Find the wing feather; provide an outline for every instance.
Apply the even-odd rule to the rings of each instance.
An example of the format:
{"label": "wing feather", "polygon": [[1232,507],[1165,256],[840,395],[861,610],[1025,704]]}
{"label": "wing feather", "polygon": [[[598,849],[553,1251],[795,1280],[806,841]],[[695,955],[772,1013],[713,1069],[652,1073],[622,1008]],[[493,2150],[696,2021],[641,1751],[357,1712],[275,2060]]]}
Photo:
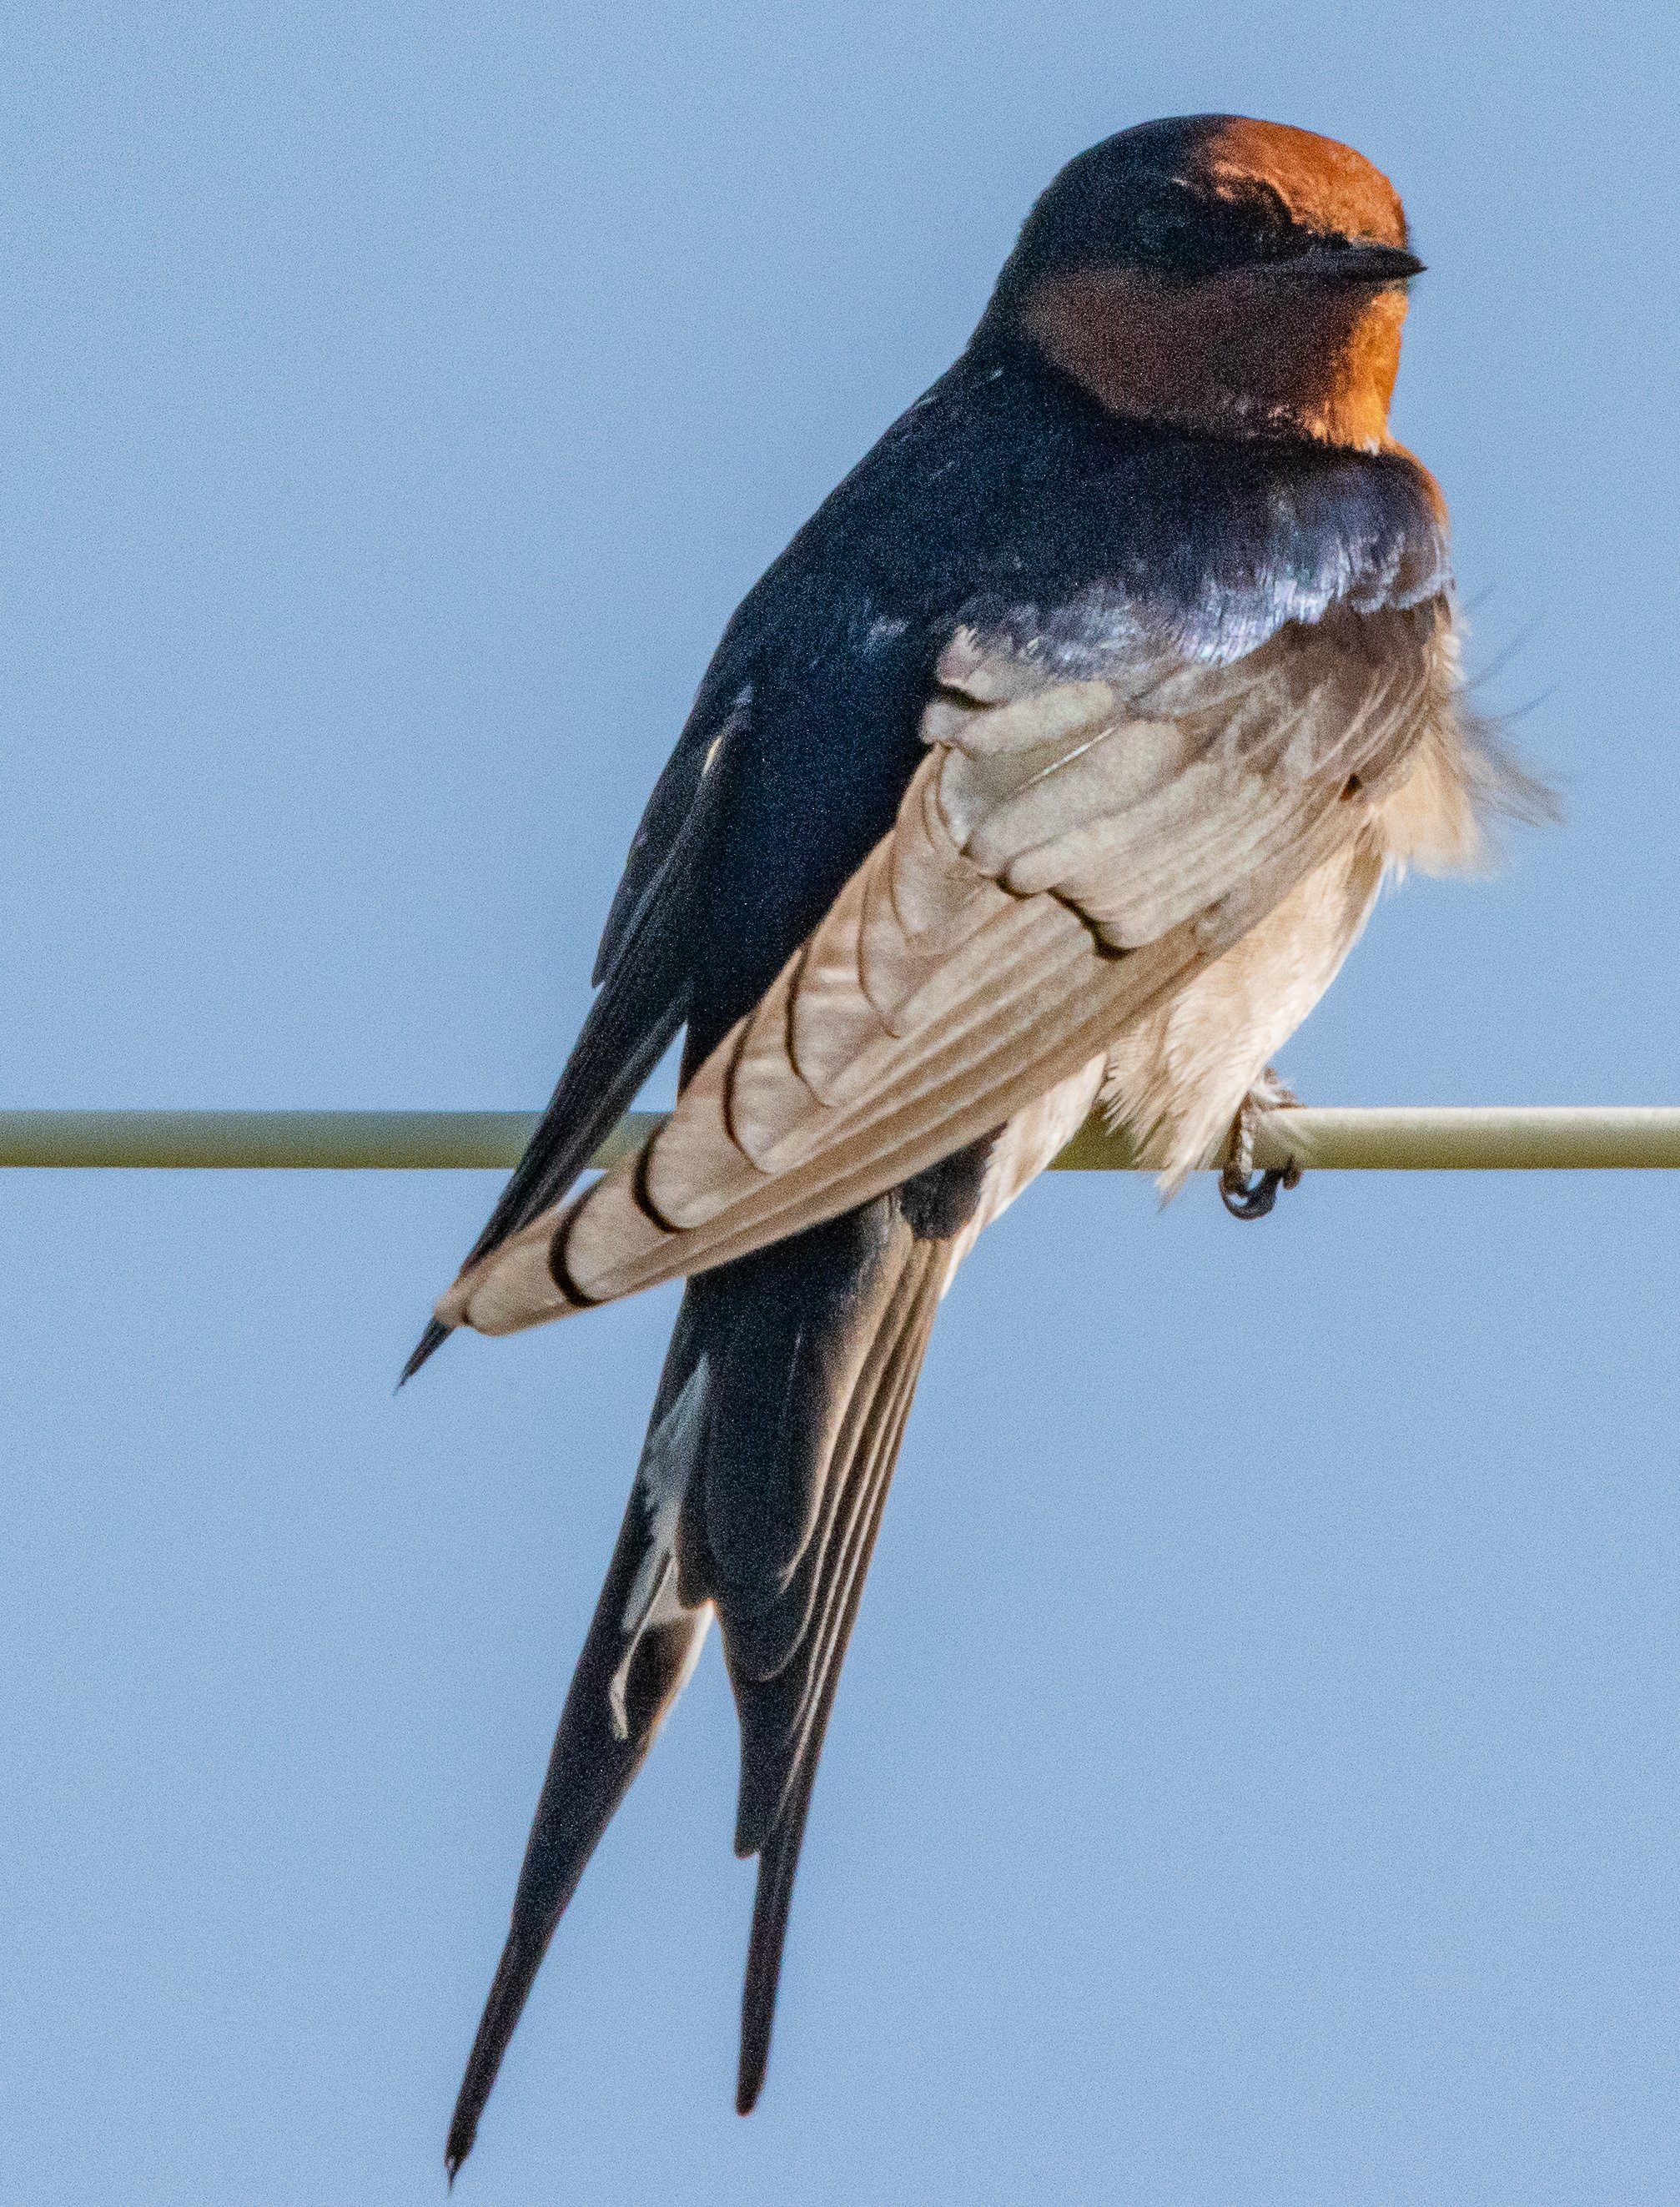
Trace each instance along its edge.
{"label": "wing feather", "polygon": [[[1235,668],[1183,669],[1138,698],[1114,682],[1061,680],[1031,655],[962,631],[944,655],[924,730],[930,745],[890,833],[870,856],[756,1009],[711,1054],[641,1158],[528,1228],[565,1301],[594,1303],[726,1261],[881,1192],[990,1131],[1079,1068],[1150,1006],[1184,985],[1360,831],[1377,798],[1402,778],[1451,673],[1444,601],[1287,628]],[[554,1298],[543,1286],[521,1317],[493,1281],[498,1263],[518,1262],[514,1245],[463,1279],[439,1315],[497,1331],[554,1314]]]}
{"label": "wing feather", "polygon": [[[605,1137],[626,1110],[685,1023],[692,988],[694,896],[716,830],[727,754],[744,730],[749,697],[744,691],[721,723],[696,717],[649,800],[608,919],[593,977],[599,989],[547,1106],[462,1268],[463,1276],[508,1244],[524,1227],[562,1201]],[[434,1318],[404,1367],[404,1380],[412,1376],[446,1338],[450,1325]],[[529,1265],[513,1259],[523,1283]]]}
{"label": "wing feather", "polygon": [[890,1039],[890,1033],[863,981],[862,934],[869,886],[873,877],[887,869],[888,844],[883,840],[849,881],[801,958],[788,1026],[788,1055],[793,1071],[820,1104],[831,1105],[841,1100],[848,1071],[861,1052]]}

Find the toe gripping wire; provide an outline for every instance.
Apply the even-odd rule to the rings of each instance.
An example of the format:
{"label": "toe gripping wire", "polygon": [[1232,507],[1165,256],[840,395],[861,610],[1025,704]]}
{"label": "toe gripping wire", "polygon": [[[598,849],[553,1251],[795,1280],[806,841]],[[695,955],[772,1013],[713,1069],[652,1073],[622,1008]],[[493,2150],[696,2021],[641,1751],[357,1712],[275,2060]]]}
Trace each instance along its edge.
{"label": "toe gripping wire", "polygon": [[[1257,1175],[1253,1169],[1253,1151],[1259,1114],[1249,1102],[1241,1110],[1233,1128],[1230,1153],[1220,1173],[1220,1199],[1231,1217],[1241,1222],[1254,1222],[1267,1217],[1274,1207],[1280,1189],[1294,1189],[1302,1178],[1302,1167],[1293,1162],[1282,1168],[1266,1168]],[[1293,1104],[1295,1098],[1267,1068],[1268,1104]]]}

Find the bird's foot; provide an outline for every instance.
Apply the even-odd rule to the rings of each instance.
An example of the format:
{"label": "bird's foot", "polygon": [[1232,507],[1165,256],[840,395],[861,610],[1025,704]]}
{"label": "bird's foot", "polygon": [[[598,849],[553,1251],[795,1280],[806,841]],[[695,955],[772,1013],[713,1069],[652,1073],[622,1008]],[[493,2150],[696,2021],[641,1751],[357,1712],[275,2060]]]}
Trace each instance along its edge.
{"label": "bird's foot", "polygon": [[1220,1175],[1220,1193],[1225,1207],[1233,1217],[1245,1222],[1262,1219],[1272,1211],[1280,1188],[1293,1189],[1301,1179],[1301,1167],[1293,1163],[1282,1168],[1266,1168],[1256,1175],[1253,1169],[1253,1150],[1261,1115],[1268,1111],[1299,1107],[1300,1100],[1269,1065],[1246,1096],[1233,1123],[1228,1154]]}

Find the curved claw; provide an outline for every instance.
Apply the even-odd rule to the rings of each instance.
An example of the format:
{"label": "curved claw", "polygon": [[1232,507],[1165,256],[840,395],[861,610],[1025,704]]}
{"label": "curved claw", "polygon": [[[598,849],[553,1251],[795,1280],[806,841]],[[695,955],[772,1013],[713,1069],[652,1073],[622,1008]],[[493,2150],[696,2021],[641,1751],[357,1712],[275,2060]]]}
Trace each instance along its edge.
{"label": "curved claw", "polygon": [[1223,1205],[1234,1218],[1246,1222],[1261,1220],[1272,1211],[1280,1187],[1294,1184],[1289,1169],[1268,1168],[1252,1178],[1228,1172],[1221,1177],[1220,1192]]}

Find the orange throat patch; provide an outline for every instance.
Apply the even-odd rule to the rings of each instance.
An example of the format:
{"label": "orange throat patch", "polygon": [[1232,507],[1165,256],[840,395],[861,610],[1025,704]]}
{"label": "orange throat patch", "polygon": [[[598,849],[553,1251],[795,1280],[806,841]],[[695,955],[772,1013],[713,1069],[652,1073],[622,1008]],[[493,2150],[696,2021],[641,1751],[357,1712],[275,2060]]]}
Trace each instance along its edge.
{"label": "orange throat patch", "polygon": [[1388,420],[1408,303],[1403,289],[1325,283],[1252,266],[1189,282],[1124,269],[1108,269],[1045,278],[1029,293],[1021,312],[1021,326],[1049,358],[1114,413],[1228,435],[1292,434],[1329,444],[1373,452],[1390,446]]}

